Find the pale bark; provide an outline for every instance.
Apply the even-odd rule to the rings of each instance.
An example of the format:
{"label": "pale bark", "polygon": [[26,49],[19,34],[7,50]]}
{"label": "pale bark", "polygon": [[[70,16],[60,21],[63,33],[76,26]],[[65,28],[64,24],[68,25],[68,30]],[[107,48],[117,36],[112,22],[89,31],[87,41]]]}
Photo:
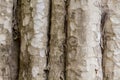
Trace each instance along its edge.
{"label": "pale bark", "polygon": [[102,60],[100,44],[100,37],[101,37],[100,33],[100,29],[101,13],[100,4],[101,6],[101,0],[70,0],[68,8],[68,24],[67,37],[68,49],[67,57],[66,76],[66,80],[102,80],[102,71],[101,60]]}
{"label": "pale bark", "polygon": [[47,43],[48,39],[47,35],[48,27],[48,20],[49,4],[49,0],[21,0],[22,2],[21,1],[22,24],[20,31],[21,33],[21,46],[20,63],[20,69],[19,80],[46,80],[46,74],[44,70],[46,69],[46,61]]}
{"label": "pale bark", "polygon": [[10,74],[16,72],[14,68],[15,63],[13,62],[16,62],[12,59],[12,55],[13,57],[11,46],[12,48],[11,44],[12,46],[12,12],[13,4],[13,0],[0,0],[0,80],[15,80],[13,79],[14,75],[15,74]]}
{"label": "pale bark", "polygon": [[104,47],[105,45],[104,50],[104,65],[103,63],[104,69],[104,80],[120,80],[120,1],[118,0],[107,0],[106,5],[106,10],[107,8],[106,14],[107,12],[107,17],[105,21],[105,27],[104,25],[105,34],[105,38],[104,43],[105,41]]}
{"label": "pale bark", "polygon": [[65,53],[64,55],[65,50],[64,52],[65,40],[65,26],[64,28],[65,24],[64,26],[65,22],[65,13],[66,15],[65,8],[65,1],[63,0],[52,0],[51,5],[52,5],[51,9],[52,7],[51,11],[52,9],[51,16],[51,20],[50,35],[50,47],[49,58],[49,62],[48,60],[49,64],[48,66],[49,68],[49,75],[48,80],[64,80],[64,61],[65,63],[64,59]]}
{"label": "pale bark", "polygon": [[0,0],[0,80],[120,80],[120,22],[120,0]]}

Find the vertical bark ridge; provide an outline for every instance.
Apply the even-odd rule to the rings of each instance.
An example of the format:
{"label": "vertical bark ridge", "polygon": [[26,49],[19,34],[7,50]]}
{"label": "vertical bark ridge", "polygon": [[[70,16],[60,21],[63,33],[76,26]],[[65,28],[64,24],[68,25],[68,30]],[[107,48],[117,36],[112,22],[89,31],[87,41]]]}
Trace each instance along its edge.
{"label": "vertical bark ridge", "polygon": [[11,47],[12,43],[12,14],[13,4],[13,0],[0,0],[0,80],[13,80],[13,75],[10,73],[14,73],[13,74],[17,72],[13,70],[16,70],[11,67],[14,67],[10,65],[15,65],[15,66],[17,65],[13,63],[15,62],[12,58],[12,54],[13,56],[12,49],[12,45]]}
{"label": "vertical bark ridge", "polygon": [[119,38],[120,32],[120,12],[119,14],[120,10],[120,1],[118,0],[107,0],[106,3],[106,4],[108,11],[107,10],[108,15],[104,26],[105,28],[105,39],[104,37],[106,44],[104,48],[104,65],[103,63],[104,69],[104,80],[119,80],[120,78],[120,76],[118,76],[120,73],[120,49],[119,44],[120,46],[120,36]]}
{"label": "vertical bark ridge", "polygon": [[51,27],[50,31],[51,29],[50,34],[50,45],[49,60],[49,71],[48,80],[65,80],[64,73],[64,67],[65,63],[64,58],[65,54],[64,56],[65,52],[64,54],[65,50],[64,52],[65,40],[65,21],[64,23],[65,19],[65,13],[66,15],[65,5],[65,1],[63,0],[52,0],[52,4],[51,8],[52,6],[51,19]]}
{"label": "vertical bark ridge", "polygon": [[66,80],[101,80],[103,79],[102,72],[102,64],[101,66],[102,61],[102,57],[100,45],[100,37],[101,37],[100,33],[100,29],[101,11],[101,0],[70,0],[69,6],[68,9],[68,23],[67,36],[68,34],[67,41],[68,48],[67,51],[67,59],[66,72],[67,70],[66,76]]}
{"label": "vertical bark ridge", "polygon": [[[27,39],[26,34],[27,36],[29,32],[29,35],[31,31],[31,36],[33,33],[34,32],[29,30],[31,30],[31,27],[33,30],[33,20],[31,14],[32,16],[32,13],[30,9],[30,4],[29,0],[24,0],[26,1],[22,0],[21,1],[21,19],[22,23],[20,28],[21,40],[21,46],[20,61],[20,67],[19,76],[19,80],[32,80],[31,75],[32,77],[31,73],[31,69],[30,62],[31,64],[30,55],[28,51],[28,41],[30,41],[30,40],[29,36]],[[26,19],[27,17],[26,22],[24,18],[26,17]]]}
{"label": "vertical bark ridge", "polygon": [[20,63],[20,67],[19,80],[46,80],[46,71],[45,73],[47,59],[46,57],[47,51],[47,47],[48,39],[47,35],[48,27],[49,23],[48,23],[49,1],[50,0],[21,0],[21,7],[22,13],[21,11],[22,21],[22,25],[20,29],[21,37],[21,46]]}

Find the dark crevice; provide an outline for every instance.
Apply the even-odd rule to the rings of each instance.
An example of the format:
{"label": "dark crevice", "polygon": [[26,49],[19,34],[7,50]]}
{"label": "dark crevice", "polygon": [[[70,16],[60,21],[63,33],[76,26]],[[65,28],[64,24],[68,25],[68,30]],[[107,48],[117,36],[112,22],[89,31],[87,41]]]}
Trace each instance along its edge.
{"label": "dark crevice", "polygon": [[108,13],[104,11],[101,16],[101,44],[100,42],[101,46],[102,58],[102,66],[103,74],[103,78],[105,77],[105,73],[104,70],[105,72],[104,59],[104,55],[105,57],[104,52],[106,46],[105,33],[105,24],[108,14]]}
{"label": "dark crevice", "polygon": [[13,40],[12,47],[12,59],[14,59],[16,65],[14,65],[15,69],[16,72],[14,73],[16,74],[14,77],[14,74],[12,80],[18,80],[19,72],[19,68],[20,64],[19,63],[20,59],[19,55],[20,57],[20,48],[21,40],[19,28],[21,23],[21,19],[20,16],[21,18],[20,13],[21,15],[20,7],[21,3],[20,5],[21,1],[22,0],[14,0],[13,5],[13,9],[12,22],[12,36]]}
{"label": "dark crevice", "polygon": [[68,19],[67,21],[68,16],[68,12],[69,0],[65,0],[65,9],[66,11],[64,25],[65,34],[65,38],[64,51],[64,80],[66,80],[66,71],[67,59],[67,43],[68,35],[67,30],[68,32],[67,28],[68,30]]}
{"label": "dark crevice", "polygon": [[46,57],[47,59],[45,72],[46,74],[46,80],[50,80],[48,79],[49,73],[49,56],[50,48],[50,44],[51,34],[50,36],[51,30],[51,23],[52,11],[52,0],[49,0],[49,12],[48,16],[49,14],[48,22],[49,20],[48,29],[47,33],[48,32],[47,34],[48,38],[47,51]]}

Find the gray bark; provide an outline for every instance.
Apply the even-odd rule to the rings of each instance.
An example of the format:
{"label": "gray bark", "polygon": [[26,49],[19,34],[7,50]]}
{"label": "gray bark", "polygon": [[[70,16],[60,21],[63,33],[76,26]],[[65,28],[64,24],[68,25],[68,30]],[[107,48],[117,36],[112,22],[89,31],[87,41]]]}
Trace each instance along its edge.
{"label": "gray bark", "polygon": [[50,34],[51,32],[50,37],[50,47],[49,58],[49,62],[48,60],[49,64],[48,66],[49,68],[49,75],[48,79],[51,80],[64,80],[64,58],[65,54],[64,54],[65,38],[65,14],[66,14],[65,9],[65,4],[64,0],[52,0],[52,7],[51,11],[52,9],[51,16],[51,21]]}
{"label": "gray bark", "polygon": [[70,0],[68,8],[68,28],[67,32],[68,36],[67,35],[68,40],[67,42],[68,44],[67,49],[68,47],[67,56],[67,62],[66,73],[66,80],[102,80],[102,67],[101,62],[102,64],[102,59],[100,43],[100,39],[101,35],[100,30],[101,12],[101,7],[100,9],[101,1],[102,0]]}
{"label": "gray bark", "polygon": [[[12,45],[13,41],[12,36],[12,12],[13,4],[13,0],[0,0],[0,80],[11,80],[15,79],[17,73],[16,72],[17,68],[16,70],[16,64],[17,66],[15,59],[16,59],[14,53],[12,49]],[[12,73],[14,74],[11,74]]]}
{"label": "gray bark", "polygon": [[21,35],[21,46],[20,63],[20,69],[19,80],[46,80],[46,75],[44,70],[46,69],[46,56],[47,48],[47,44],[48,38],[47,40],[48,23],[49,0],[20,0],[22,1],[21,4],[22,21],[22,25],[20,29]]}
{"label": "gray bark", "polygon": [[120,0],[0,0],[0,80],[120,80],[120,49],[119,51],[120,43],[119,39],[120,31]]}
{"label": "gray bark", "polygon": [[104,71],[104,80],[119,80],[120,78],[119,74],[120,76],[120,48],[119,50],[120,46],[119,47],[120,43],[120,25],[119,27],[120,23],[120,12],[119,14],[120,10],[120,1],[118,0],[109,0],[105,2],[106,7],[104,7],[105,10],[107,14],[106,17],[104,28],[104,34],[105,32],[104,39],[104,57],[103,55],[104,60],[103,58],[104,64],[103,63]]}

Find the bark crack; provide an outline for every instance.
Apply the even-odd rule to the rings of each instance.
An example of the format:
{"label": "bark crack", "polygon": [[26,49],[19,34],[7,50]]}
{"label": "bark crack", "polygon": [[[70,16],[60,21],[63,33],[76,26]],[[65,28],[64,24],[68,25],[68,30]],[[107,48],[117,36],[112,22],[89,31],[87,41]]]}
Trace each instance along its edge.
{"label": "bark crack", "polygon": [[68,16],[68,12],[69,0],[65,0],[65,9],[66,11],[64,25],[65,34],[65,38],[64,51],[64,79],[66,80],[66,71],[67,59],[67,45],[68,33],[67,34],[68,26],[68,18],[67,20]]}
{"label": "bark crack", "polygon": [[52,0],[50,0],[49,3],[49,16],[48,20],[49,22],[48,29],[47,33],[48,31],[47,37],[48,35],[48,39],[47,50],[46,59],[47,57],[46,67],[45,71],[46,75],[46,80],[50,80],[48,79],[49,71],[49,59],[50,47],[50,43],[51,35],[50,37],[51,29],[51,23],[52,11]]}
{"label": "bark crack", "polygon": [[104,70],[105,72],[104,59],[104,52],[106,45],[105,32],[105,24],[108,14],[108,13],[104,11],[101,16],[101,42],[100,43],[102,55],[102,66],[103,74],[103,78],[105,77],[105,73]]}
{"label": "bark crack", "polygon": [[16,65],[15,67],[14,65],[15,69],[16,73],[15,71],[12,77],[12,80],[18,80],[19,74],[19,69],[20,63],[19,65],[20,59],[19,55],[20,57],[20,47],[21,41],[20,30],[19,30],[21,23],[21,15],[20,17],[21,11],[21,0],[14,0],[13,5],[13,13],[12,17],[13,15],[12,20],[12,36],[13,40],[12,47],[13,45],[12,50],[13,55],[12,53],[12,55],[14,60],[14,55],[16,57],[14,61],[15,61]]}

